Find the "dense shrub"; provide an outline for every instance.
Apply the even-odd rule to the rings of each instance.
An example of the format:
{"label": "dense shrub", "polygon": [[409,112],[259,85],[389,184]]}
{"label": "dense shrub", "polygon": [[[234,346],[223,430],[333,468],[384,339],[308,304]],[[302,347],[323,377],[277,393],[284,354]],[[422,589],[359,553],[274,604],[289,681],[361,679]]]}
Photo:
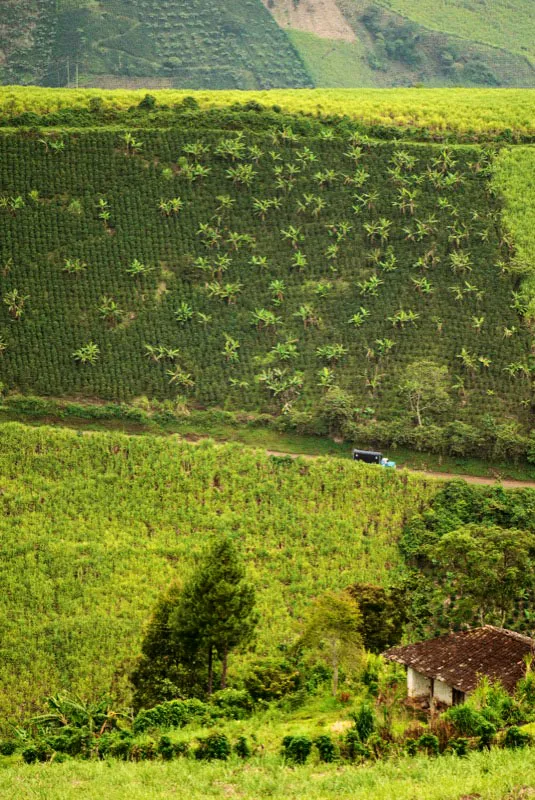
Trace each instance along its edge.
{"label": "dense shrub", "polygon": [[240,758],[244,759],[250,757],[252,753],[252,749],[246,736],[241,735],[238,738],[234,747],[234,751]]}
{"label": "dense shrub", "polygon": [[221,733],[214,732],[206,737],[198,739],[198,744],[194,751],[195,758],[199,760],[227,760],[231,752],[231,745],[226,735]]}
{"label": "dense shrub", "polygon": [[367,703],[362,703],[356,711],[351,714],[354,721],[355,729],[361,742],[365,743],[375,730],[376,726],[375,714],[373,708]]}
{"label": "dense shrub", "polygon": [[244,678],[245,687],[252,698],[258,700],[272,701],[283,697],[296,691],[301,686],[301,673],[288,661],[271,658],[254,663]]}
{"label": "dense shrub", "polygon": [[202,723],[211,719],[209,706],[198,699],[193,698],[186,700],[173,700],[159,704],[150,709],[140,711],[134,720],[133,729],[134,733],[141,733],[151,728],[181,728],[193,721]]}
{"label": "dense shrub", "polygon": [[336,760],[338,754],[338,750],[330,735],[324,734],[317,737],[314,741],[319,753],[320,761],[327,763],[330,763]]}
{"label": "dense shrub", "polygon": [[282,756],[288,761],[298,764],[304,764],[307,760],[313,745],[312,739],[305,735],[290,735],[283,738],[281,752]]}
{"label": "dense shrub", "polygon": [[0,740],[0,755],[5,756],[9,756],[13,754],[17,749],[17,745],[15,741],[11,740]]}
{"label": "dense shrub", "polygon": [[251,696],[248,691],[228,688],[213,693],[210,699],[210,704],[213,708],[210,709],[211,716],[215,718],[219,717],[230,719],[244,719],[252,713],[253,707],[253,702]]}
{"label": "dense shrub", "polygon": [[511,749],[521,748],[527,746],[532,741],[532,737],[527,732],[523,731],[517,726],[512,726],[507,729],[504,739],[504,746]]}

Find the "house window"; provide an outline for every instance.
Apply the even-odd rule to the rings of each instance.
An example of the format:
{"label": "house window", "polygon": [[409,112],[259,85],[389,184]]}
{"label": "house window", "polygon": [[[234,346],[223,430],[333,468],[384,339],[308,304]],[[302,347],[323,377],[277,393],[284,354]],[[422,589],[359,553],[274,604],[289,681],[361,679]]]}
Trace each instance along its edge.
{"label": "house window", "polygon": [[452,703],[454,706],[457,705],[464,703],[465,697],[465,693],[455,688],[453,688],[452,693]]}

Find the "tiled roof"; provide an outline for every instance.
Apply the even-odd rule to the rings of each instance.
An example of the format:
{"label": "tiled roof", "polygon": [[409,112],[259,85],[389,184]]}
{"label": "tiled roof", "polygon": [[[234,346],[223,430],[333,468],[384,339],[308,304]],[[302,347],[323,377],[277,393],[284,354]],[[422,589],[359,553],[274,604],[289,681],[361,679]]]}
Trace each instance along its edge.
{"label": "tiled roof", "polygon": [[512,631],[487,625],[483,627],[445,635],[429,640],[405,646],[398,646],[391,648],[383,654],[385,658],[408,666],[427,677],[441,680],[464,692],[472,691],[478,683],[481,676],[485,675],[494,681],[499,680],[507,691],[512,691],[519,679],[525,675],[525,655],[535,654],[535,640]]}

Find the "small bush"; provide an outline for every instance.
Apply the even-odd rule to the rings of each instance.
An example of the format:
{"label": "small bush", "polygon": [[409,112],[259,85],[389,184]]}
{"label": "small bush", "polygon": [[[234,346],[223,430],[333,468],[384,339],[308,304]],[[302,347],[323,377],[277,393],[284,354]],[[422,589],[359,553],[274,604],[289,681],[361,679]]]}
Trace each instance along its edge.
{"label": "small bush", "polygon": [[22,752],[22,757],[25,763],[30,764],[38,762],[44,763],[44,762],[49,761],[53,754],[51,749],[43,742],[34,742],[26,747]]}
{"label": "small bush", "polygon": [[264,700],[268,702],[279,699],[294,692],[299,688],[301,681],[301,673],[288,662],[283,660],[267,659],[253,665],[250,671],[246,676],[244,681],[246,689],[254,700]]}
{"label": "small bush", "polygon": [[307,735],[298,735],[296,736],[287,736],[283,738],[281,753],[285,759],[297,764],[304,764],[307,760],[312,748],[312,741]]}
{"label": "small bush", "polygon": [[158,752],[162,759],[166,761],[172,760],[175,754],[173,744],[168,736],[161,736],[161,737],[158,743]]}
{"label": "small bush", "polygon": [[251,696],[247,691],[228,688],[214,693],[209,701],[214,707],[212,714],[215,717],[221,717],[229,719],[244,719],[252,713],[253,709],[253,702]]}
{"label": "small bush", "polygon": [[506,748],[515,749],[527,746],[531,741],[531,737],[528,733],[523,731],[517,726],[511,726],[507,731],[504,740],[504,745]]}
{"label": "small bush", "polygon": [[132,743],[132,737],[130,736],[119,735],[113,738],[109,745],[107,752],[113,757],[123,760],[128,760]]}
{"label": "small bush", "polygon": [[239,736],[236,743],[234,747],[234,751],[239,757],[243,759],[251,757],[252,752],[251,748],[247,739],[245,736]]}
{"label": "small bush", "polygon": [[229,756],[231,752],[231,745],[226,735],[218,732],[208,735],[207,737],[198,739],[198,745],[194,752],[196,760],[226,760]]}
{"label": "small bush", "polygon": [[336,746],[329,735],[324,734],[317,737],[314,742],[319,752],[320,761],[327,763],[330,763],[336,760],[337,756],[337,750]]}
{"label": "small bush", "polygon": [[190,752],[190,747],[189,743],[185,741],[175,742],[173,746],[174,754],[181,757],[187,757]]}
{"label": "small bush", "polygon": [[16,750],[16,743],[12,740],[4,740],[0,742],[0,755],[5,756],[9,756],[13,754]]}
{"label": "small bush", "polygon": [[364,703],[351,715],[354,721],[355,728],[361,741],[366,742],[369,737],[375,730],[376,724],[374,711],[369,704]]}
{"label": "small bush", "polygon": [[438,755],[439,751],[439,742],[438,737],[433,734],[429,733],[424,733],[417,741],[417,745],[418,749],[430,755]]}
{"label": "small bush", "polygon": [[358,732],[354,727],[353,729],[348,730],[344,738],[342,749],[342,755],[348,760],[353,761],[369,759],[371,755],[369,747],[361,741]]}
{"label": "small bush", "polygon": [[210,708],[200,700],[193,698],[188,700],[173,700],[159,704],[150,709],[140,711],[134,720],[133,729],[134,733],[138,734],[153,728],[181,728],[190,722],[195,721],[201,724],[210,720]]}
{"label": "small bush", "polygon": [[469,743],[468,739],[463,737],[458,738],[450,739],[448,746],[454,754],[460,757],[467,756]]}
{"label": "small bush", "polygon": [[474,710],[464,703],[463,705],[454,706],[446,711],[442,716],[443,719],[453,724],[457,732],[463,736],[475,736],[480,735],[480,729],[485,720],[482,714]]}
{"label": "small bush", "polygon": [[495,725],[488,721],[483,719],[478,729],[479,738],[478,741],[478,747],[480,750],[485,749],[489,749],[496,735],[497,730]]}

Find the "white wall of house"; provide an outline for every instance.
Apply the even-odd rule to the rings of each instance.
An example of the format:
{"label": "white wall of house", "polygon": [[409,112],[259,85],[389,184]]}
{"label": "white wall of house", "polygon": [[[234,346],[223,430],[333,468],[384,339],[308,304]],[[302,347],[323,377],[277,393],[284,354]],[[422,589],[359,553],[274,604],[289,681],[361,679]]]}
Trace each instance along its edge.
{"label": "white wall of house", "polygon": [[407,689],[409,697],[420,697],[425,696],[430,697],[432,692],[432,696],[438,701],[445,704],[452,705],[453,699],[453,691],[450,685],[438,679],[433,680],[427,677],[408,666],[407,673]]}
{"label": "white wall of house", "polygon": [[415,670],[411,667],[408,667],[407,672],[407,688],[409,697],[414,697],[429,696],[431,691],[431,680]]}
{"label": "white wall of house", "polygon": [[452,705],[453,700],[452,693],[452,687],[446,683],[436,678],[433,683],[433,697],[437,700],[445,704]]}

